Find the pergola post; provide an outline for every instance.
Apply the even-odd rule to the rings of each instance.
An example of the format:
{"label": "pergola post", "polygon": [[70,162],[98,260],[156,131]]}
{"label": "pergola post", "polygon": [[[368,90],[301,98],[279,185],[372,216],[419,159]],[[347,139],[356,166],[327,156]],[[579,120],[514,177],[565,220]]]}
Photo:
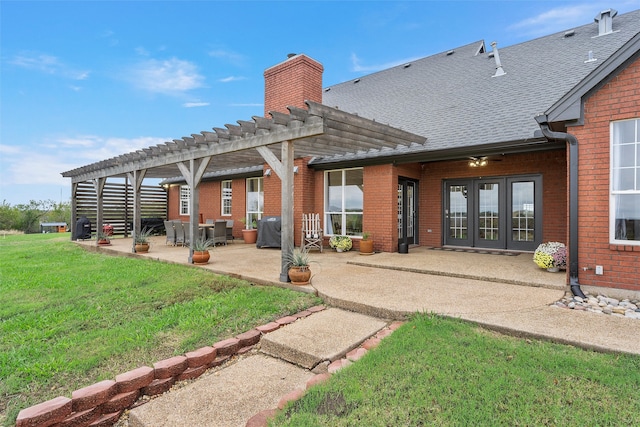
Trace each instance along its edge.
{"label": "pergola post", "polygon": [[202,178],[211,160],[211,156],[200,159],[190,159],[188,165],[184,162],[177,163],[177,165],[190,188],[190,197],[189,201],[190,215],[189,228],[190,242],[188,262],[193,263],[193,240],[199,238],[199,191]]}
{"label": "pergola post", "polygon": [[103,213],[103,205],[104,187],[106,182],[106,178],[97,178],[92,181],[96,195],[96,239],[95,244],[98,246],[99,236],[102,231]]}
{"label": "pergola post", "polygon": [[141,170],[135,170],[126,174],[131,182],[133,189],[133,215],[132,252],[135,253],[135,242],[136,238],[140,233],[141,229],[141,187],[146,173],[146,169]]}
{"label": "pergola post", "polygon": [[284,141],[282,144],[282,162],[283,176],[281,176],[281,204],[281,263],[280,282],[286,282],[290,281],[288,275],[289,261],[293,253],[294,243],[294,165],[294,145],[292,141]]}
{"label": "pergola post", "polygon": [[77,216],[77,196],[78,182],[72,182],[71,187],[71,240],[76,242],[77,238],[76,223],[78,219]]}

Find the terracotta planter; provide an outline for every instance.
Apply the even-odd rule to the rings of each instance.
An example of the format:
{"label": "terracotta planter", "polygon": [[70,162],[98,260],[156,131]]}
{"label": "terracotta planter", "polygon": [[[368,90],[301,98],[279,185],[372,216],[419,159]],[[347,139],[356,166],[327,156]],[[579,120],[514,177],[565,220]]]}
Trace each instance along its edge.
{"label": "terracotta planter", "polygon": [[104,246],[109,245],[110,245],[110,241],[107,239],[102,239],[98,240],[98,245]]}
{"label": "terracotta planter", "polygon": [[307,267],[291,267],[288,272],[288,274],[292,284],[297,285],[306,285],[310,283],[311,274],[311,270]]}
{"label": "terracotta planter", "polygon": [[147,253],[149,249],[149,244],[147,243],[143,244],[135,244],[135,249],[136,253]]}
{"label": "terracotta planter", "polygon": [[257,240],[257,229],[244,229],[242,230],[243,238],[244,242],[250,244],[255,244]]}
{"label": "terracotta planter", "polygon": [[209,251],[194,251],[193,253],[192,260],[193,264],[200,265],[206,264],[208,263],[210,258],[210,254]]}
{"label": "terracotta planter", "polygon": [[374,253],[373,248],[373,240],[361,240],[360,243],[360,254],[365,255],[369,255]]}

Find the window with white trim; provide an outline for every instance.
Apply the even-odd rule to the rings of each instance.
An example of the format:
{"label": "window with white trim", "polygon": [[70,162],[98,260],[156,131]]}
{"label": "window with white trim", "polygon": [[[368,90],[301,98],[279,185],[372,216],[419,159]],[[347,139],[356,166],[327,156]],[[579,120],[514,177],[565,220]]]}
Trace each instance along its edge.
{"label": "window with white trim", "polygon": [[232,180],[225,180],[221,182],[221,216],[231,216],[232,212],[231,213],[232,199]]}
{"label": "window with white trim", "polygon": [[247,178],[246,183],[247,194],[246,201],[246,218],[247,224],[252,224],[254,220],[256,222],[262,218],[264,206],[263,177],[257,178]]}
{"label": "window with white trim", "polygon": [[611,148],[610,207],[610,239],[612,243],[640,245],[640,118],[631,120],[611,122]]}
{"label": "window with white trim", "polygon": [[363,203],[363,168],[350,169],[334,170],[325,172],[325,234],[330,235],[339,235],[362,236]]}
{"label": "window with white trim", "polygon": [[190,215],[190,205],[189,201],[191,192],[190,191],[190,187],[187,185],[181,185],[180,188],[180,215]]}

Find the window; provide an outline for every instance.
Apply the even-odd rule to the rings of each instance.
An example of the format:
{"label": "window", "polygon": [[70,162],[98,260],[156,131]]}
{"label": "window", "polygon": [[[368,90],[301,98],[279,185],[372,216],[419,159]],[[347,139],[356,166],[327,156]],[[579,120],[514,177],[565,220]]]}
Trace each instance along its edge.
{"label": "window", "polygon": [[325,224],[326,234],[331,235],[339,235],[362,236],[363,200],[363,168],[351,169],[328,171],[325,174]]}
{"label": "window", "polygon": [[246,182],[247,191],[246,206],[247,222],[248,224],[261,219],[263,212],[264,204],[263,181],[263,177],[258,178],[248,178]]}
{"label": "window", "polygon": [[221,210],[222,216],[231,216],[232,212],[231,213],[232,199],[232,180],[225,180],[221,182]]}
{"label": "window", "polygon": [[613,243],[640,244],[640,119],[613,122],[611,126],[611,168],[610,187],[611,191],[610,198],[610,239]]}
{"label": "window", "polygon": [[180,186],[180,215],[190,215],[190,207],[189,209],[190,203],[190,187],[186,185],[182,185],[184,186]]}

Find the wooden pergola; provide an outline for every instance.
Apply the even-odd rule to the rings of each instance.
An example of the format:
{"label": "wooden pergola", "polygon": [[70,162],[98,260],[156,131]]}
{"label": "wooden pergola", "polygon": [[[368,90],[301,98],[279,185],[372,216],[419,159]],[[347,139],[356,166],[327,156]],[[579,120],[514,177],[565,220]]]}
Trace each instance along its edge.
{"label": "wooden pergola", "polygon": [[[352,155],[392,153],[399,148],[425,144],[427,138],[307,100],[308,109],[288,107],[289,114],[270,112],[271,118],[254,116],[251,121],[237,121],[238,125],[225,124],[225,128],[213,128],[213,132],[207,131],[108,159],[62,173],[64,177],[72,178],[72,214],[75,219],[76,189],[79,182],[92,182],[97,198],[96,220],[99,227],[102,222],[102,205],[103,191],[107,178],[127,178],[134,188],[133,238],[140,232],[140,188],[145,178],[168,178],[182,176],[191,189],[190,196],[190,236],[198,236],[199,186],[205,173],[221,173],[230,169],[255,167],[266,162],[282,181],[281,223],[282,227],[281,244],[282,251],[280,281],[287,281],[287,260],[293,252],[294,236],[293,200],[294,196],[294,157],[348,157]],[[189,263],[192,259],[193,249],[189,250]]]}

